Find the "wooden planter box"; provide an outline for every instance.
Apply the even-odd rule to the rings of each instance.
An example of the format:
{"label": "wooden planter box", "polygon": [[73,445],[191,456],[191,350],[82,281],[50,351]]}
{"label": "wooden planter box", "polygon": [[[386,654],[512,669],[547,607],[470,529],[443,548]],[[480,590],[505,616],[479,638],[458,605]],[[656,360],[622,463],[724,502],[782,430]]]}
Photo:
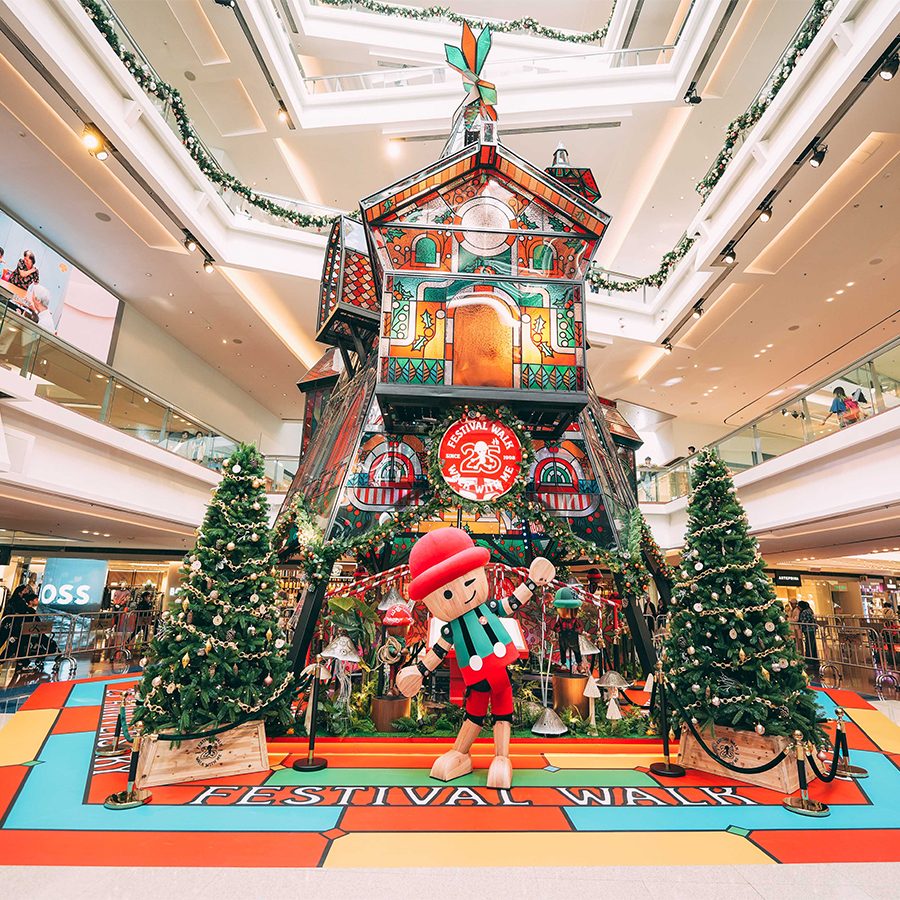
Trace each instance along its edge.
{"label": "wooden planter box", "polygon": [[[785,759],[773,768],[759,774],[744,774],[730,771],[710,757],[701,747],[688,728],[683,726],[679,745],[678,762],[683,766],[744,782],[750,785],[772,789],[788,795],[795,792],[800,788],[796,758],[792,749]],[[718,755],[735,765],[746,767],[754,767],[767,762],[792,743],[787,737],[760,735],[753,731],[738,730],[716,725],[714,733],[702,730],[701,734],[706,745]],[[812,781],[815,776],[808,764],[804,762],[808,782]]]}
{"label": "wooden planter box", "polygon": [[152,735],[142,740],[135,784],[138,789],[216,777],[239,775],[269,770],[264,724],[262,720],[247,722],[212,737],[183,741],[176,747],[170,741],[161,741]]}
{"label": "wooden planter box", "polygon": [[554,673],[552,677],[553,695],[553,708],[558,714],[573,708],[584,718],[588,717],[589,707],[589,699],[583,695],[588,680],[586,675],[563,673]]}

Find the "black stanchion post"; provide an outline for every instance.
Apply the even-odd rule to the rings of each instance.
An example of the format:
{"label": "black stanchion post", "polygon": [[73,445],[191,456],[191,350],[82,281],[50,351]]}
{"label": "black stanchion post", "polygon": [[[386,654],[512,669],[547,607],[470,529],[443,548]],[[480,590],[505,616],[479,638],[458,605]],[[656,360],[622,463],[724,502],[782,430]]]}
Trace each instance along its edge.
{"label": "black stanchion post", "polygon": [[660,727],[662,734],[663,746],[665,761],[653,763],[649,766],[650,772],[661,777],[684,777],[685,769],[680,765],[671,761],[669,733],[670,729],[668,717],[666,690],[666,680],[662,668],[662,660],[657,660],[656,679],[654,685],[658,702]]}
{"label": "black stanchion post", "polygon": [[835,710],[836,718],[835,753],[840,755],[837,765],[836,777],[845,780],[859,779],[868,777],[868,772],[865,768],[851,764],[848,744],[844,722],[845,709],[837,706]]}
{"label": "black stanchion post", "polygon": [[137,772],[140,753],[141,736],[138,732],[133,741],[126,791],[110,794],[104,802],[104,807],[113,810],[131,809],[144,805],[152,798],[149,790],[135,788],[134,784]]}
{"label": "black stanchion post", "polygon": [[806,774],[806,744],[800,731],[794,731],[794,745],[800,790],[800,796],[786,796],[782,802],[783,806],[790,811],[803,815],[817,817],[822,817],[830,815],[830,810],[827,804],[808,798],[808,786]]}
{"label": "black stanchion post", "polygon": [[319,686],[319,671],[321,664],[321,657],[317,655],[314,669],[310,691],[311,720],[310,720],[308,753],[306,758],[295,761],[293,765],[293,770],[301,772],[315,772],[327,768],[328,764],[327,760],[315,757],[315,746],[317,730],[317,721]]}

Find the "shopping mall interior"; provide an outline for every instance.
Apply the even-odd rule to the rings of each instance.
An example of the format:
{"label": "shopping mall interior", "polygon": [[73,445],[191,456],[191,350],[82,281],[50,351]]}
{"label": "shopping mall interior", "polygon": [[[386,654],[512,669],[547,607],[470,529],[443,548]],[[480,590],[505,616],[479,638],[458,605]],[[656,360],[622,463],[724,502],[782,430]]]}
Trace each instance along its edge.
{"label": "shopping mall interior", "polygon": [[779,897],[794,887],[815,898],[895,898],[900,892],[900,15],[898,0],[444,0],[444,6],[364,0],[0,0],[0,865],[11,895],[117,897],[143,890],[212,890],[226,898],[297,883],[310,897],[389,896],[402,887],[468,897],[470,873],[504,897],[561,896],[592,887],[626,897]]}

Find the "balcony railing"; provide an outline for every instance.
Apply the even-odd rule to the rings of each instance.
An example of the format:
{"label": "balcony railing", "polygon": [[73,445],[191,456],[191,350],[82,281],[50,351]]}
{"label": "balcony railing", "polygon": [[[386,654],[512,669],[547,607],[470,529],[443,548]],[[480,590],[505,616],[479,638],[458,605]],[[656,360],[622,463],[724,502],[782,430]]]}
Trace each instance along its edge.
{"label": "balcony railing", "polygon": [[[900,338],[868,355],[847,368],[783,402],[769,412],[711,445],[734,472],[740,472],[876,415],[900,406]],[[697,456],[692,456],[660,469],[652,467],[642,469],[638,480],[638,497],[641,502],[667,502],[689,494],[691,472]],[[840,389],[859,406],[858,415],[831,413],[836,389]]]}
{"label": "balcony railing", "polygon": [[[165,401],[98,361],[71,346],[22,316],[6,303],[4,293],[0,287],[0,365],[34,382],[36,395],[134,437],[167,450],[212,470],[219,471],[222,463],[237,447],[236,441]],[[279,469],[273,466],[273,481],[284,482],[283,466]]]}
{"label": "balcony railing", "polygon": [[[603,70],[666,64],[671,62],[676,45],[661,45],[650,47],[592,51],[580,54],[533,57],[487,63],[484,76],[497,83],[508,84],[523,77],[574,76],[592,76]],[[449,83],[459,76],[445,64],[435,66],[384,68],[362,72],[304,77],[303,83],[308,93],[314,95],[370,90],[416,87]]]}
{"label": "balcony railing", "polygon": [[[200,139],[196,137],[215,173],[206,176],[229,208],[236,216],[288,227],[300,227],[286,222],[283,218],[267,213],[227,187],[215,175],[227,175],[226,171],[218,161],[215,153]],[[108,0],[97,0],[116,32],[122,46],[136,55],[146,71],[158,84],[163,80],[126,27]],[[296,199],[285,198],[259,191],[253,191],[257,196],[273,201],[292,210],[306,215],[332,217],[343,214],[342,210]],[[181,142],[183,137],[170,103],[153,94],[147,94],[167,125]],[[321,228],[311,227],[302,229],[318,232]]]}

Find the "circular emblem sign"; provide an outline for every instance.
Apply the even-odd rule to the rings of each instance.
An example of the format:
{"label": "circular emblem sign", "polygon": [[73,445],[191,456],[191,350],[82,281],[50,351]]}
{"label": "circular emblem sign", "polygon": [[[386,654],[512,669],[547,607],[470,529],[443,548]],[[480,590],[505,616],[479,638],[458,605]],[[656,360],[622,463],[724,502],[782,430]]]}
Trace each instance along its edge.
{"label": "circular emblem sign", "polygon": [[514,485],[521,470],[522,458],[522,446],[514,431],[502,422],[485,417],[462,418],[450,425],[442,437],[439,447],[441,473],[448,486],[462,498],[479,501],[491,501],[507,493]]}

